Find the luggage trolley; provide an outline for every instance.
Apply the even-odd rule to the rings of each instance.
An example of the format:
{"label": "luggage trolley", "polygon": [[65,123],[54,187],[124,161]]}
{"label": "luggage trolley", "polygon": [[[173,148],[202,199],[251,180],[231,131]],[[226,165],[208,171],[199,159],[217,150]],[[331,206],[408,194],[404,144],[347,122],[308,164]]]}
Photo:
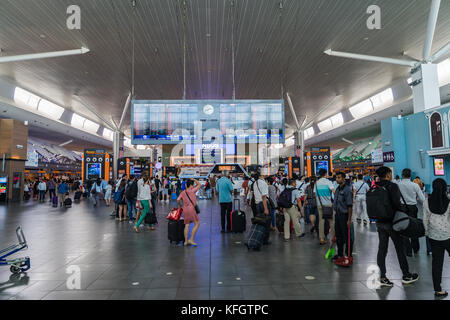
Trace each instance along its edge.
{"label": "luggage trolley", "polygon": [[20,251],[28,248],[26,240],[21,227],[18,227],[16,230],[17,237],[19,243],[11,246],[0,251],[0,265],[10,265],[10,271],[15,274],[20,274],[21,272],[25,272],[30,269],[30,258],[28,257],[19,258],[8,260],[6,258]]}

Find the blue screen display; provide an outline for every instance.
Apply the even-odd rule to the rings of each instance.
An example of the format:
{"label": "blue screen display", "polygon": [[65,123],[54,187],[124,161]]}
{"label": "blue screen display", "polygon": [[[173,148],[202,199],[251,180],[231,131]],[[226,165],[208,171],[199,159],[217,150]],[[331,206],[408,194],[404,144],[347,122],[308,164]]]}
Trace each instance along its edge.
{"label": "blue screen display", "polygon": [[170,144],[199,142],[201,143],[214,141],[223,144],[246,143],[250,142],[269,143],[285,143],[284,128],[284,100],[212,100],[204,101],[200,100],[160,101],[146,101],[132,100],[132,144]]}
{"label": "blue screen display", "polygon": [[100,177],[101,175],[101,164],[95,163],[97,164],[88,164],[88,175],[89,177],[93,176],[97,176]]}

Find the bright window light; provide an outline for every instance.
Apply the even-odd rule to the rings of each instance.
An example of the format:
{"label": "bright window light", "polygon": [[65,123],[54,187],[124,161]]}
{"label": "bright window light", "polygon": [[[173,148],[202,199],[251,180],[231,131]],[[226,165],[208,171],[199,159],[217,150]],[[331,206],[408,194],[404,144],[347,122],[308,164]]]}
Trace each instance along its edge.
{"label": "bright window light", "polygon": [[110,140],[113,140],[113,132],[110,130],[106,128],[104,128],[103,133],[103,137],[104,137]]}
{"label": "bright window light", "polygon": [[137,150],[146,150],[146,146],[142,145],[137,145]]}
{"label": "bright window light", "polygon": [[295,143],[295,139],[296,138],[292,137],[288,139],[287,139],[285,143],[286,147],[293,146]]}
{"label": "bright window light", "polygon": [[305,135],[305,140],[311,138],[313,135],[314,137],[314,131],[313,127],[309,127],[311,128],[306,129],[304,133]]}
{"label": "bright window light", "polygon": [[37,109],[37,107],[41,98],[19,87],[16,87],[15,90],[14,97],[14,101],[23,105],[29,107],[33,109]]}
{"label": "bright window light", "polygon": [[368,99],[350,108],[349,110],[352,115],[355,119],[357,119],[361,118],[369,113],[371,113],[373,110],[372,102]]}
{"label": "bright window light", "polygon": [[131,140],[129,138],[125,137],[124,140],[124,145],[128,147],[132,147]]}
{"label": "bright window light", "polygon": [[386,106],[391,103],[392,103],[394,99],[393,97],[393,93],[391,88],[388,89],[376,95],[371,98],[370,99],[373,105],[374,109],[377,109],[381,107]]}
{"label": "bright window light", "polygon": [[332,123],[333,128],[335,128],[343,124],[344,122],[343,116],[342,113],[338,113],[330,118],[330,119]]}
{"label": "bright window light", "polygon": [[318,122],[318,126],[321,132],[323,132],[329,130],[333,128],[333,125],[330,118],[327,119],[319,123]]}
{"label": "bright window light", "polygon": [[437,67],[438,69],[439,87],[447,84],[450,83],[450,59],[448,59],[444,61],[440,63],[439,63]]}
{"label": "bright window light", "polygon": [[72,117],[71,124],[73,126],[80,129],[83,129],[84,125],[84,124],[86,120],[85,118],[78,115],[74,113]]}
{"label": "bright window light", "polygon": [[86,119],[84,123],[84,129],[89,132],[93,133],[97,133],[98,129],[99,129],[100,125],[96,123]]}
{"label": "bright window light", "polygon": [[62,115],[64,112],[64,108],[61,107],[44,99],[39,102],[38,108],[38,112],[39,111],[49,116],[54,119],[60,119]]}

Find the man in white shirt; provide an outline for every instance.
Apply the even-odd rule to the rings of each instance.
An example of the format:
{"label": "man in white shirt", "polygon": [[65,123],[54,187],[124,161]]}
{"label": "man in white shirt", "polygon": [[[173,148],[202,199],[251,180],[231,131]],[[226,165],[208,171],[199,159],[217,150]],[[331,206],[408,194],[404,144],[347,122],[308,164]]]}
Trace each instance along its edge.
{"label": "man in white shirt", "polygon": [[38,185],[39,195],[39,202],[44,202],[45,200],[45,196],[47,188],[47,186],[44,180],[43,181],[42,179]]}
{"label": "man in white shirt", "polygon": [[270,227],[269,208],[268,199],[269,195],[268,186],[265,180],[260,178],[259,173],[252,174],[252,180],[249,185],[250,189],[252,192],[252,197],[254,197],[255,203],[255,207],[252,208],[254,215],[264,213],[267,217],[267,221],[268,221],[266,229],[266,233],[263,242],[266,245],[270,244],[269,240],[270,232]]}
{"label": "man in white shirt", "polygon": [[[321,169],[318,174],[319,174],[319,179],[316,183],[315,187],[316,197],[316,201],[318,209],[319,215],[319,230],[320,244],[324,246],[327,242],[325,239],[325,221],[323,217],[323,207],[332,207],[332,200],[335,189],[332,182],[326,178],[327,173],[327,169]],[[332,239],[335,233],[334,222],[334,217],[332,217],[327,219],[330,225],[330,229],[332,233]]]}
{"label": "man in white shirt", "polygon": [[298,180],[291,179],[290,184],[286,188],[286,192],[291,191],[292,208],[279,208],[284,214],[285,219],[284,226],[284,235],[285,241],[289,241],[290,237],[290,222],[292,219],[295,233],[297,238],[301,238],[305,236],[305,234],[299,220],[302,216],[302,212],[301,210],[302,206],[300,198],[301,198],[301,192],[298,188],[296,183]]}
{"label": "man in white shirt", "polygon": [[[406,204],[408,211],[408,215],[414,218],[417,218],[418,211],[417,204],[418,200],[422,205],[425,200],[424,194],[423,193],[418,185],[410,180],[412,175],[412,173],[410,169],[407,168],[402,171],[402,180],[397,183],[403,198],[401,201],[402,204]],[[406,255],[410,257],[412,256],[412,250],[416,255],[420,248],[419,240],[416,238],[404,238],[404,247],[406,251]]]}
{"label": "man in white shirt", "polygon": [[296,180],[296,186],[294,187],[300,191],[300,195],[301,197],[305,195],[306,185],[307,185],[305,181],[305,176],[301,176],[300,178]]}
{"label": "man in white shirt", "polygon": [[357,221],[361,223],[361,214],[364,224],[365,225],[369,224],[369,219],[367,214],[366,199],[366,194],[369,189],[370,189],[368,185],[365,181],[364,181],[362,173],[357,176],[357,182],[355,182],[353,188],[356,201],[356,209]]}

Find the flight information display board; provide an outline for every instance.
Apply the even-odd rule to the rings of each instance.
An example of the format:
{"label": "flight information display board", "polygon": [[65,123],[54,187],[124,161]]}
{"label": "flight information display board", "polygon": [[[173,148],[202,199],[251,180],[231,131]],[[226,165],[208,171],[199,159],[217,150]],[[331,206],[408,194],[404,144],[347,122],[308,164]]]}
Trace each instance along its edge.
{"label": "flight information display board", "polygon": [[171,101],[165,100],[152,101],[132,100],[132,144],[166,144],[191,143],[196,141],[207,142],[216,141],[222,139],[223,143],[246,143],[250,142],[285,143],[284,120],[284,100],[187,100]]}

